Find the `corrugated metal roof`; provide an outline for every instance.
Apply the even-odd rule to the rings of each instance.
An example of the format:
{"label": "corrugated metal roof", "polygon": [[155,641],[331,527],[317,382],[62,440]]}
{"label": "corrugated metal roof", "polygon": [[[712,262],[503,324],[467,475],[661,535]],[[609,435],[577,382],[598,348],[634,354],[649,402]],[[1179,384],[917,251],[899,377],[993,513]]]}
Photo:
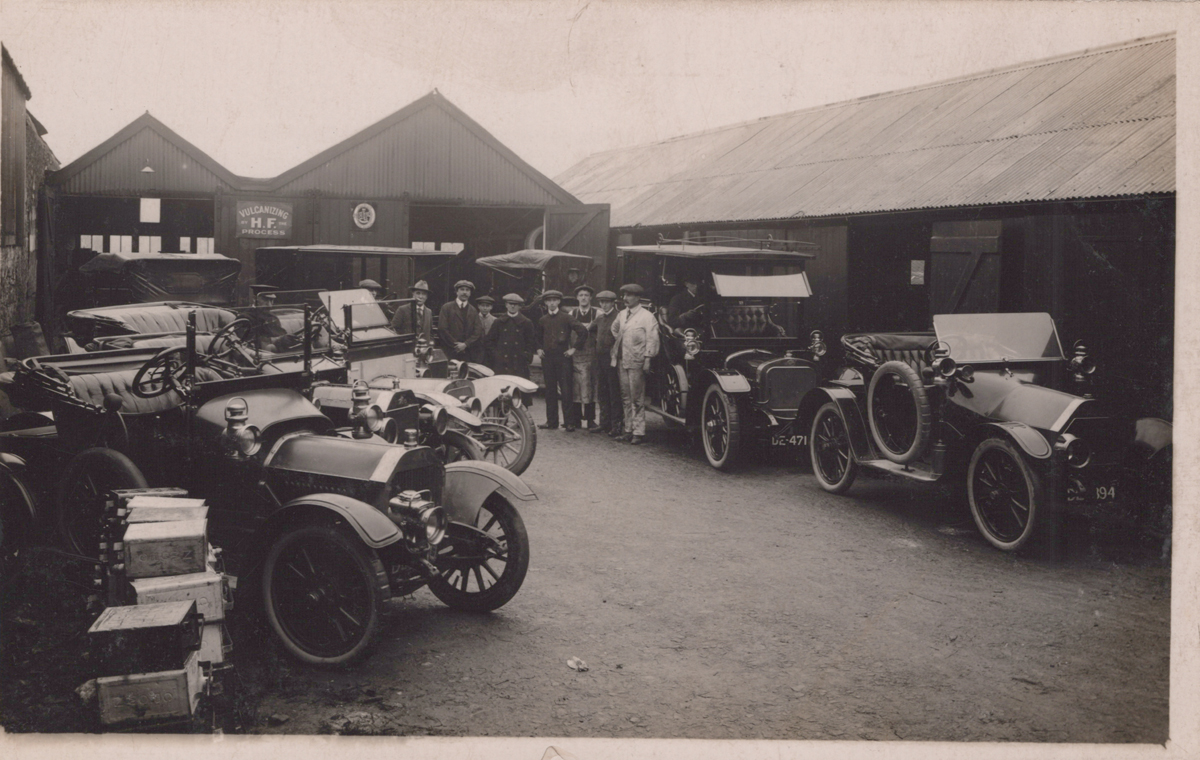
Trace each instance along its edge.
{"label": "corrugated metal roof", "polygon": [[785,114],[641,146],[590,155],[555,179],[584,203],[611,203],[612,227],[621,227],[836,216],[915,209],[1166,193],[1175,192],[1175,36],[1170,34],[996,70],[948,81]]}
{"label": "corrugated metal roof", "polygon": [[[49,181],[68,193],[95,194],[141,194],[153,192],[266,192],[298,195],[315,190],[327,196],[385,198],[406,196],[417,201],[444,201],[498,205],[540,206],[579,203],[572,195],[532,167],[436,90],[276,177],[264,179],[237,176],[147,112],[108,139],[50,176]],[[154,172],[142,172],[148,164]]]}

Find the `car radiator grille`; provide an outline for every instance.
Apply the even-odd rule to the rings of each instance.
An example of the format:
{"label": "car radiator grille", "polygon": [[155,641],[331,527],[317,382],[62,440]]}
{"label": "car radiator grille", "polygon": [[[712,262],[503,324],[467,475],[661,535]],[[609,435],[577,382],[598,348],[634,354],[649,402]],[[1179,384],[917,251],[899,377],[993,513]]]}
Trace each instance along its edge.
{"label": "car radiator grille", "polygon": [[763,386],[764,400],[772,410],[783,411],[796,411],[805,393],[815,385],[815,373],[812,368],[804,366],[778,366],[769,368],[766,372]]}
{"label": "car radiator grille", "polygon": [[392,496],[404,490],[422,491],[427,490],[431,492],[431,501],[438,505],[442,504],[444,473],[444,468],[440,465],[427,465],[418,468],[398,471],[393,476],[391,482],[391,490]]}
{"label": "car radiator grille", "polygon": [[1072,434],[1087,443],[1093,453],[1091,464],[1096,465],[1109,465],[1119,463],[1127,448],[1134,442],[1134,427],[1132,422],[1108,417],[1085,417],[1072,420],[1063,432]]}

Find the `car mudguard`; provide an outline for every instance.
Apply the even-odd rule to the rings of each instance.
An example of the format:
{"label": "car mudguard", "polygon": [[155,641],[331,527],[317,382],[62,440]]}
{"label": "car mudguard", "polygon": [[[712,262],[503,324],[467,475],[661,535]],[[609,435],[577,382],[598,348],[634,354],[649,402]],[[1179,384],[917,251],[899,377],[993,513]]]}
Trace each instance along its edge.
{"label": "car mudguard", "polygon": [[538,386],[527,379],[511,375],[493,375],[488,377],[478,378],[473,380],[476,395],[480,400],[484,410],[499,397],[505,389],[515,389],[525,394],[531,394],[537,391]]}
{"label": "car mudguard", "polygon": [[378,550],[399,541],[404,537],[397,525],[385,514],[371,505],[344,495],[327,493],[305,495],[289,501],[271,515],[266,527],[279,526],[304,513],[317,514],[339,518],[350,525],[367,546]]}
{"label": "car mudguard", "polygon": [[739,372],[735,370],[725,369],[709,369],[704,372],[711,377],[720,387],[726,393],[742,394],[750,392],[751,388],[749,380]]}
{"label": "car mudguard", "polygon": [[992,422],[984,423],[981,427],[984,431],[989,433],[993,430],[998,430],[1006,437],[1014,442],[1028,455],[1036,459],[1047,459],[1051,456],[1052,448],[1044,436],[1035,429],[1021,422],[1008,421],[1004,422]]}
{"label": "car mudguard", "polygon": [[483,461],[459,461],[446,465],[442,505],[450,519],[473,525],[479,509],[491,494],[498,491],[511,502],[537,500],[536,495],[520,478],[507,470],[492,463]]}
{"label": "car mudguard", "polygon": [[34,524],[38,517],[38,507],[35,499],[23,476],[26,466],[25,460],[20,456],[6,452],[0,452],[0,482],[7,482],[11,485],[18,500],[16,504],[6,503],[0,507],[7,510],[11,509],[16,511],[4,515],[20,521],[23,526],[29,526]]}
{"label": "car mudguard", "polygon": [[837,405],[847,430],[853,453],[858,461],[879,458],[871,443],[866,423],[854,392],[848,388],[821,386],[808,391],[802,399],[796,419],[804,421],[804,433],[808,435],[817,412],[826,403],[833,402]]}

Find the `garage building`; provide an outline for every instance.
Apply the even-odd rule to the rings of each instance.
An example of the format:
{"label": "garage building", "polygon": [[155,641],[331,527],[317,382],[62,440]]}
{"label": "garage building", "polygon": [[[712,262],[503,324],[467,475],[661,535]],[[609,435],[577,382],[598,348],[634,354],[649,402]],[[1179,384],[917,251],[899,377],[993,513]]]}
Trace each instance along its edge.
{"label": "garage building", "polygon": [[610,257],[615,265],[616,245],[651,244],[658,239],[733,237],[812,241],[820,252],[807,268],[815,295],[805,306],[811,325],[836,338],[847,331],[928,330],[936,312],[1045,311],[1054,316],[1067,351],[1080,338],[1099,361],[1102,390],[1135,395],[1140,412],[1170,416],[1171,398],[1175,230],[1175,36],[1168,34],[785,114],[588,157],[555,179],[585,203],[611,203]]}
{"label": "garage building", "polygon": [[[604,258],[608,231],[607,205],[586,206],[520,158],[436,90],[272,179],[239,177],[148,113],[49,177],[47,190],[52,217],[46,278],[59,278],[97,252],[217,252],[243,261],[239,290],[244,301],[255,277],[254,250],[260,246],[321,244],[413,247],[462,253],[429,277],[436,297],[448,298],[447,283],[474,273],[473,258],[516,250],[533,243]],[[336,286],[379,275],[366,260],[355,265]],[[52,295],[38,305],[43,319],[56,313]],[[406,294],[409,281],[385,283],[392,292]],[[405,275],[406,280],[428,274],[418,270]]]}

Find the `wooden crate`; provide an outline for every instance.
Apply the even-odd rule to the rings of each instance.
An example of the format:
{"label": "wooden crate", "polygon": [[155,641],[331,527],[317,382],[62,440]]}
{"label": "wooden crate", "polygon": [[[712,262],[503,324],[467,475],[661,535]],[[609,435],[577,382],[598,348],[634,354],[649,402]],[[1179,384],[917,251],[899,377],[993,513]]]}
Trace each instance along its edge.
{"label": "wooden crate", "polygon": [[206,623],[202,633],[199,654],[200,661],[212,664],[220,664],[225,662],[232,649],[224,624],[220,622]]}
{"label": "wooden crate", "polygon": [[98,666],[105,677],[132,673],[155,672],[178,669],[184,666],[189,656],[200,647],[202,621],[194,600],[187,600],[144,605],[111,607],[104,610],[88,631],[99,659]]}
{"label": "wooden crate", "polygon": [[123,541],[125,575],[129,580],[205,572],[208,565],[207,520],[181,520],[179,521],[130,524],[126,530]]}
{"label": "wooden crate", "polygon": [[140,495],[130,498],[125,505],[127,523],[158,522],[182,520],[206,519],[208,509],[203,499],[169,497],[149,495]]}
{"label": "wooden crate", "polygon": [[183,668],[164,671],[97,678],[97,690],[101,722],[107,726],[144,721],[152,721],[173,718],[188,718],[194,713],[198,699],[204,688],[204,678],[200,665],[200,652],[191,653]]}
{"label": "wooden crate", "polygon": [[131,581],[138,605],[186,600],[195,600],[198,612],[203,615],[205,623],[224,620],[227,596],[226,585],[222,575],[209,569],[204,572],[153,578],[144,578]]}

